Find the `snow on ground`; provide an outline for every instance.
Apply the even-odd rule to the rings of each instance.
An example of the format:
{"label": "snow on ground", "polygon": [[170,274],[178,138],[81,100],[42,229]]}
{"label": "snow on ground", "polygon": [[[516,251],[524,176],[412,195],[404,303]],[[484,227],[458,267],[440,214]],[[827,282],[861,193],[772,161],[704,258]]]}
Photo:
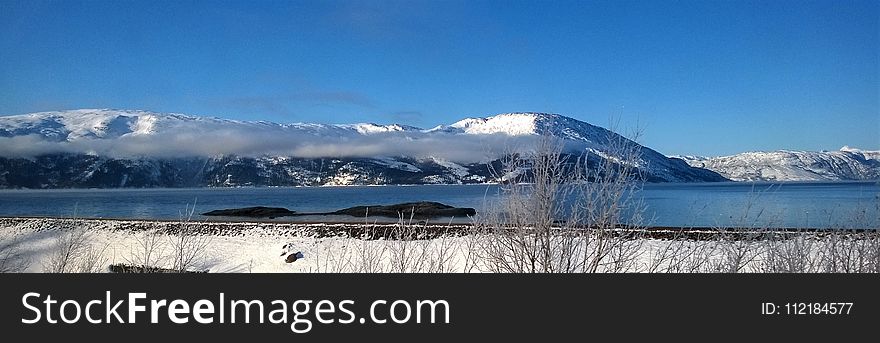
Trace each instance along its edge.
{"label": "snow on ground", "polygon": [[[342,230],[363,224],[310,224],[237,222],[233,223],[208,222],[193,224],[199,227],[199,234],[206,238],[207,244],[203,254],[192,269],[219,272],[359,272],[380,266],[380,271],[393,271],[389,264],[394,249],[389,242],[382,239],[372,240],[353,239],[341,234]],[[159,266],[166,268],[171,267],[173,262],[169,258],[175,236],[167,229],[174,229],[180,223],[155,221],[27,218],[2,218],[0,222],[0,239],[12,239],[17,243],[16,248],[29,263],[26,272],[45,272],[47,263],[58,248],[59,240],[74,227],[87,230],[88,244],[93,249],[102,251],[106,265],[120,263],[132,264],[139,260],[139,250],[148,232],[160,230],[159,247],[165,256]],[[399,267],[414,271],[420,269],[427,270],[432,259],[429,252],[424,254],[421,262],[412,261],[413,265]],[[300,251],[306,257],[291,263],[285,263],[285,244],[290,244],[294,253]],[[439,271],[452,271],[455,255],[442,256],[445,264]],[[431,252],[434,240],[424,240],[411,243]],[[374,224],[374,230],[391,230],[396,226],[392,224]],[[451,237],[442,239],[449,246],[458,246]]]}
{"label": "snow on ground", "polygon": [[468,169],[456,163],[446,160],[442,158],[435,157],[431,157],[432,160],[439,165],[444,167],[450,170],[453,174],[463,178],[469,175],[470,173]]}
{"label": "snow on ground", "polygon": [[402,162],[390,157],[380,157],[375,159],[376,161],[385,165],[392,168],[415,173],[421,172],[421,169],[412,165],[408,163]]}
{"label": "snow on ground", "polygon": [[[433,233],[429,239],[404,240],[376,238],[396,229],[411,227],[392,224],[320,224],[237,222],[202,222],[186,224],[205,245],[189,270],[207,270],[211,272],[279,272],[283,273],[342,272],[474,272],[512,271],[489,261],[486,239],[500,236],[471,233],[465,226],[423,226],[422,234]],[[595,271],[607,272],[880,272],[880,233],[870,230],[863,233],[822,234],[736,231],[748,239],[732,238],[731,233],[719,231],[687,231],[688,234],[705,237],[696,239],[684,237],[673,231],[629,239],[622,236],[606,236],[603,245],[612,247]],[[184,224],[177,222],[92,219],[0,218],[0,271],[4,270],[4,258],[12,251],[28,262],[24,272],[47,272],[49,263],[57,256],[62,239],[76,232],[85,232],[85,250],[101,252],[97,271],[108,271],[107,266],[118,263],[137,264],[143,260],[139,252],[149,233],[155,233],[159,260],[148,264],[164,268],[173,268],[175,232]],[[569,246],[576,262],[594,253],[583,245]],[[301,251],[303,257],[290,263],[284,262],[287,255]],[[458,234],[435,234],[444,229]],[[360,239],[370,235],[374,239]]]}

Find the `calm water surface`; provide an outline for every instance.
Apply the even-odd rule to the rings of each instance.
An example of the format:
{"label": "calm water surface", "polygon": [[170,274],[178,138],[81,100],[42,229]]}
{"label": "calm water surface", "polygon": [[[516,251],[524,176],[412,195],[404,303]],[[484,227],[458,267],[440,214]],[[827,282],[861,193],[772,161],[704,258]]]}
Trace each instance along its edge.
{"label": "calm water surface", "polygon": [[[195,205],[195,220],[205,220],[198,213],[216,209],[253,206],[269,206],[284,207],[300,212],[325,212],[358,205],[389,204],[414,201],[436,201],[459,207],[473,207],[480,211],[497,199],[498,186],[476,185],[425,185],[421,186],[378,186],[278,188],[127,189],[4,190],[0,190],[0,216],[94,217],[144,219],[179,219],[186,208]],[[744,226],[801,227],[878,226],[880,222],[880,182],[788,182],[784,183],[682,183],[646,184],[638,194],[644,201],[651,224],[659,226]],[[328,218],[305,216],[278,219],[286,221],[314,221]],[[363,221],[363,218],[335,217],[329,219],[345,221]]]}

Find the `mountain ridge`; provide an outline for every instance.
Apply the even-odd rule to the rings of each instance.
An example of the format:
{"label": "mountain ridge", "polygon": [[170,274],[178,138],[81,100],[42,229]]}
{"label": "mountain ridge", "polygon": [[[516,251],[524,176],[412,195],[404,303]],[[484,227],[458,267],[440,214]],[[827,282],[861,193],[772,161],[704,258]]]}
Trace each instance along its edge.
{"label": "mountain ridge", "polygon": [[733,181],[825,181],[848,180],[880,180],[880,151],[863,150],[845,146],[836,151],[803,151],[793,150],[755,151],[725,156],[712,157],[696,156],[670,156],[683,160],[693,167],[709,169],[718,173]]}
{"label": "mountain ridge", "polygon": [[558,114],[527,112],[505,113],[487,117],[466,118],[451,124],[425,129],[398,123],[386,125],[371,123],[339,124],[302,123],[277,123],[266,121],[247,121],[135,110],[82,109],[78,110],[46,112],[0,117],[0,186],[5,188],[240,186],[297,186],[363,184],[479,183],[496,182],[489,171],[513,147],[527,146],[544,133],[566,141],[567,153],[588,153],[593,162],[614,157],[612,142],[634,143],[641,155],[635,166],[648,182],[725,181],[718,173],[693,167],[640,145],[601,127]]}

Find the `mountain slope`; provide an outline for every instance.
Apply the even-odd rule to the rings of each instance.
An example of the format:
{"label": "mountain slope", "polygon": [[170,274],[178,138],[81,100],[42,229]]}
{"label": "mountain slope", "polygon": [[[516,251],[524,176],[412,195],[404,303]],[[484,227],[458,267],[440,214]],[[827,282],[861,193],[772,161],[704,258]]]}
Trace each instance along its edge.
{"label": "mountain slope", "polygon": [[836,180],[875,180],[880,179],[880,151],[865,151],[848,147],[844,147],[837,151],[827,151],[819,152],[797,151],[749,152],[735,155],[709,158],[705,157],[687,156],[678,157],[692,166],[712,170],[734,181],[813,181]]}
{"label": "mountain slope", "polygon": [[417,131],[421,129],[403,125],[379,125],[371,123],[363,123],[343,125],[304,123],[281,124],[264,121],[244,121],[194,116],[172,113],[160,113],[132,110],[92,109],[34,113],[0,117],[0,137],[8,137],[28,135],[36,135],[51,141],[73,141],[81,139],[96,138],[107,139],[141,135],[148,135],[166,132],[185,133],[208,132],[218,130],[234,130],[269,133],[277,131],[306,133],[317,136],[333,135],[337,136],[391,132]]}
{"label": "mountain slope", "polygon": [[[539,113],[508,113],[485,118],[470,118],[428,130],[400,124],[380,125],[371,123],[335,124],[252,122],[169,113],[99,109],[50,112],[0,117],[0,187],[52,188],[57,187],[153,187],[386,184],[463,183],[494,182],[488,166],[496,163],[514,147],[528,146],[541,134],[549,134],[564,139],[571,153],[589,152],[592,159],[614,159],[613,143],[636,144],[603,128],[560,115]],[[681,160],[668,158],[649,148],[635,144],[642,158],[635,164],[647,181],[658,182],[724,181],[717,173],[689,166]]]}
{"label": "mountain slope", "polygon": [[637,144],[607,129],[574,119],[556,114],[536,113],[508,113],[485,118],[467,118],[446,127],[441,126],[431,130],[436,131],[469,134],[504,134],[512,136],[548,134],[565,140],[583,143],[581,147],[596,155],[607,157],[614,154],[614,145],[629,144],[634,144],[638,149],[639,160],[636,167],[645,172],[648,180],[662,182],[726,181],[714,173],[701,168],[688,168],[687,164],[677,159],[671,159],[649,148]]}

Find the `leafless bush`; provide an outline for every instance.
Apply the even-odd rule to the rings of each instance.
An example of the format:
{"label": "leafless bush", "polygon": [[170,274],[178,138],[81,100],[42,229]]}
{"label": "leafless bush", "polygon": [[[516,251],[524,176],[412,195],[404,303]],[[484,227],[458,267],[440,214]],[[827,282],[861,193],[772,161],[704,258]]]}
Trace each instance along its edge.
{"label": "leafless bush", "polygon": [[644,204],[633,194],[639,187],[640,148],[634,142],[616,134],[609,133],[606,150],[589,152],[572,161],[569,154],[563,154],[563,141],[549,135],[542,135],[533,149],[523,155],[510,153],[501,172],[493,172],[502,183],[500,202],[477,220],[478,233],[484,238],[480,242],[481,257],[491,272],[617,272],[634,271],[639,268],[638,258],[642,251],[643,238],[638,235],[642,231]]}
{"label": "leafless bush", "polygon": [[[369,272],[381,272],[379,263],[367,258],[361,260],[355,259],[366,255],[355,256],[352,244],[354,243],[344,239],[322,238],[322,239],[315,238],[316,251],[312,254],[315,262],[315,272],[322,273],[338,273],[358,271]],[[360,250],[368,254],[373,252],[372,247],[368,246],[366,241],[361,241]]]}
{"label": "leafless bush", "polygon": [[745,269],[760,256],[762,246],[760,243],[760,237],[753,233],[747,233],[746,236],[740,236],[735,232],[724,232],[717,235],[717,240],[713,242],[717,245],[716,251],[719,255],[711,259],[708,271],[720,273],[736,273],[750,270]]}
{"label": "leafless bush", "polygon": [[74,230],[63,232],[56,239],[52,252],[49,256],[48,260],[43,262],[43,268],[45,272],[54,273],[74,272],[74,261],[82,255],[85,249],[86,239],[86,231],[83,229],[74,229]]}
{"label": "leafless bush", "polygon": [[669,241],[659,241],[648,256],[645,271],[651,273],[694,273],[708,271],[710,263],[718,250],[718,245],[716,241],[695,239],[689,239],[685,234],[677,233]]}
{"label": "leafless bush", "polygon": [[847,217],[848,221],[838,225],[838,229],[829,231],[822,240],[820,251],[822,269],[827,272],[846,273],[859,272],[857,273],[871,272],[876,273],[880,272],[880,195],[876,195],[873,208],[867,207],[853,210]]}
{"label": "leafless bush", "polygon": [[[357,249],[352,268],[354,272],[371,273],[376,273],[385,272],[387,268],[384,264],[388,253],[388,244],[383,240],[389,236],[387,228],[379,228],[373,223],[369,223],[369,210],[368,208],[365,217],[365,230],[361,235],[357,243]],[[381,241],[371,240],[371,238],[378,237]]]}
{"label": "leafless bush", "polygon": [[493,172],[502,183],[501,192],[501,202],[481,216],[477,224],[482,230],[481,252],[488,268],[494,272],[553,272],[558,266],[556,260],[574,256],[578,253],[578,242],[583,236],[574,231],[567,234],[557,233],[556,225],[559,219],[565,216],[563,202],[571,188],[563,187],[568,183],[570,175],[563,170],[566,159],[562,154],[562,145],[550,136],[544,136],[538,142],[534,150],[524,156],[514,153],[509,154],[500,172]]}
{"label": "leafless bush", "polygon": [[821,271],[835,273],[880,273],[880,234],[874,229],[862,231],[837,231],[824,234],[820,241],[819,254],[819,262]]}
{"label": "leafless bush", "polygon": [[30,259],[25,256],[20,247],[20,237],[14,234],[13,233],[0,233],[0,273],[10,273],[23,272],[29,267],[31,262]]}
{"label": "leafless bush", "polygon": [[[388,246],[385,241],[378,242],[369,240],[369,236],[374,233],[367,231],[360,239],[358,243],[358,247],[354,271],[366,273],[377,273],[387,271],[383,264],[388,255]],[[379,230],[374,227],[367,230]]]}
{"label": "leafless bush", "polygon": [[430,249],[428,253],[428,257],[424,272],[431,273],[446,273],[462,271],[467,271],[468,265],[467,256],[468,252],[464,252],[465,256],[465,260],[463,265],[453,264],[453,258],[458,252],[459,246],[452,239],[453,235],[447,230],[443,230],[439,233],[434,238],[426,241],[429,245]]}
{"label": "leafless bush", "polygon": [[365,216],[364,230],[359,232],[360,237],[350,237],[352,240],[314,237],[313,244],[316,250],[311,254],[314,261],[315,268],[308,271],[334,273],[353,272],[376,273],[383,272],[382,263],[386,249],[383,244],[378,250],[370,240],[377,235],[375,225],[369,223]]}
{"label": "leafless bush", "polygon": [[109,244],[97,245],[92,241],[92,237],[87,228],[81,227],[74,220],[73,227],[65,228],[60,228],[61,232],[55,239],[55,243],[47,260],[43,262],[43,271],[51,273],[94,273],[104,271],[110,259],[104,256]]}
{"label": "leafless bush", "polygon": [[428,233],[428,222],[414,223],[411,210],[411,217],[406,219],[401,215],[391,234],[393,239],[386,242],[390,252],[389,261],[391,272],[430,273],[444,273],[458,271],[459,266],[451,264],[456,251],[456,246],[452,240],[450,232],[443,229],[429,229],[438,231]]}
{"label": "leafless bush", "polygon": [[468,233],[461,238],[462,240],[460,245],[458,245],[459,253],[463,255],[462,266],[460,270],[462,272],[469,273],[475,270],[480,270],[482,253],[477,250],[481,245],[480,243],[483,238],[483,235],[478,226],[474,226]]}
{"label": "leafless bush", "polygon": [[191,208],[187,205],[186,210],[181,214],[181,218],[176,227],[174,234],[169,236],[169,246],[171,250],[172,268],[180,272],[185,272],[197,266],[204,258],[211,241],[211,235],[199,233],[199,224],[192,222],[192,216],[194,215],[195,205]]}
{"label": "leafless bush", "polygon": [[763,240],[763,255],[758,264],[758,271],[768,273],[813,273],[821,271],[821,267],[818,250],[817,238],[815,234],[804,232],[797,232],[795,233],[771,233],[765,236]]}
{"label": "leafless bush", "polygon": [[134,235],[135,242],[130,248],[130,257],[126,261],[131,265],[135,265],[149,267],[160,267],[166,259],[165,253],[166,247],[166,241],[163,234],[157,229],[149,229]]}
{"label": "leafless bush", "polygon": [[471,253],[473,250],[464,251],[449,231],[442,229],[438,233],[428,226],[427,221],[416,221],[411,217],[407,219],[401,217],[394,226],[371,224],[365,216],[364,230],[355,231],[353,236],[322,238],[314,237],[315,250],[311,253],[315,268],[308,271],[337,273],[342,272],[377,273],[391,272],[400,273],[447,273],[474,269],[473,257],[466,258],[462,266],[456,259],[457,254]]}
{"label": "leafless bush", "polygon": [[79,260],[77,272],[84,273],[98,273],[107,271],[109,263],[109,259],[105,254],[109,246],[109,242],[104,244],[98,245],[91,244],[86,248],[84,253]]}
{"label": "leafless bush", "polygon": [[[780,213],[770,213],[764,208],[759,206],[759,201],[762,197],[771,196],[775,190],[772,186],[762,190],[753,189],[743,207],[739,216],[731,218],[730,225],[716,227],[715,240],[719,256],[713,258],[710,264],[709,272],[734,273],[756,271],[761,258],[767,255],[765,249],[777,246],[763,243],[774,238],[770,229],[780,216]],[[778,262],[778,256],[774,255],[777,259],[774,263]]]}
{"label": "leafless bush", "polygon": [[419,272],[423,271],[431,241],[424,237],[424,227],[419,228],[419,224],[413,224],[412,210],[408,221],[401,216],[391,233],[391,240],[386,241],[390,251],[390,258],[389,260],[391,272],[406,273]]}
{"label": "leafless bush", "polygon": [[[722,272],[734,272],[747,271],[771,273],[812,273],[816,272],[849,273],[880,272],[880,232],[877,226],[880,220],[880,197],[878,197],[873,211],[869,208],[853,209],[852,213],[841,217],[846,219],[835,227],[818,230],[787,231],[770,229],[776,217],[771,214],[769,219],[759,217],[768,215],[764,208],[754,207],[757,214],[751,223],[764,222],[760,225],[741,225],[739,230],[720,230],[718,238],[715,242],[721,253],[713,259],[712,267],[707,271]],[[753,210],[754,199],[764,194],[754,193],[746,207],[746,212]]]}

